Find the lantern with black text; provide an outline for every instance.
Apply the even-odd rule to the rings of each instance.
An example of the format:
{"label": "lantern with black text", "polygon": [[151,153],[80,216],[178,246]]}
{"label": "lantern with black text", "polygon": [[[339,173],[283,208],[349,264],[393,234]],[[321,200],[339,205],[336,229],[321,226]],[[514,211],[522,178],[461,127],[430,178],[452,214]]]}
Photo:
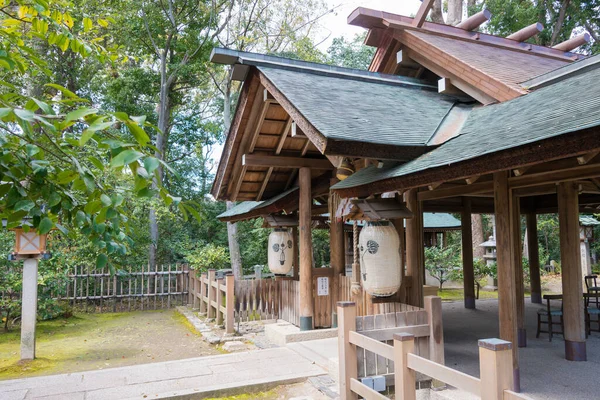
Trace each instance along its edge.
{"label": "lantern with black text", "polygon": [[285,275],[291,271],[293,264],[293,247],[294,245],[292,236],[288,229],[280,228],[276,228],[270,233],[268,241],[268,265],[271,272],[277,275]]}
{"label": "lantern with black text", "polygon": [[377,297],[382,297],[391,296],[399,290],[401,284],[400,245],[399,236],[394,226],[388,221],[380,221],[378,222],[368,222],[366,226],[360,231],[359,240],[361,281],[363,287],[368,294]]}

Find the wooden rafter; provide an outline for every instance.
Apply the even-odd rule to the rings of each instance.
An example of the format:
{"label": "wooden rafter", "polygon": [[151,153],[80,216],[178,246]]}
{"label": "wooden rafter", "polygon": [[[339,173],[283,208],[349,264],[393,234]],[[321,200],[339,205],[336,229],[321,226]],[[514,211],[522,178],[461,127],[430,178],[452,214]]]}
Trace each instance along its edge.
{"label": "wooden rafter", "polygon": [[585,154],[578,157],[577,156],[577,160],[580,165],[584,165],[591,161],[594,158],[599,154],[600,154],[600,150],[598,150],[596,151],[590,152]]}
{"label": "wooden rafter", "polygon": [[412,22],[412,25],[416,27],[422,27],[431,8],[433,6],[434,0],[423,0],[421,5],[418,10],[416,15]]}
{"label": "wooden rafter", "polygon": [[[288,117],[277,146],[275,151],[275,155],[280,154],[293,122],[292,122],[291,118]],[[273,167],[269,167],[266,173],[260,189],[256,199],[257,201],[261,200],[265,191],[274,168]]]}
{"label": "wooden rafter", "polygon": [[307,168],[325,170],[330,170],[334,168],[327,159],[320,159],[300,157],[275,156],[271,155],[250,154],[244,154],[242,157],[242,166],[264,167],[287,168],[293,169],[302,168]]}

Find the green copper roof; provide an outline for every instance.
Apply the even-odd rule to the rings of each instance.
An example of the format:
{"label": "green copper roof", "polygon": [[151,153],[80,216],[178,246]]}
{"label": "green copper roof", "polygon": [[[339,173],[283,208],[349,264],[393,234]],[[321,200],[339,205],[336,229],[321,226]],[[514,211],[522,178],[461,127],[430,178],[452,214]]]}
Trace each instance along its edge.
{"label": "green copper roof", "polygon": [[557,136],[600,125],[600,68],[595,68],[539,89],[528,94],[506,102],[478,108],[471,112],[459,135],[449,140],[437,148],[415,159],[403,164],[389,164],[380,169],[373,167],[365,168],[333,186],[334,189],[355,187],[390,178],[395,178],[430,169],[447,166],[463,161]]}
{"label": "green copper roof", "polygon": [[462,222],[450,214],[446,213],[423,213],[423,226],[425,229],[432,228],[447,228],[445,229],[454,228],[460,228]]}
{"label": "green copper roof", "polygon": [[336,140],[403,146],[425,146],[456,102],[456,98],[440,95],[435,91],[415,85],[407,85],[401,81],[387,80],[379,81],[333,73],[322,73],[318,71],[281,68],[259,65],[258,68],[297,109],[323,136]]}
{"label": "green copper roof", "polygon": [[599,221],[593,217],[588,215],[580,215],[579,217],[580,225],[585,226],[591,226],[600,225],[600,221]]}
{"label": "green copper roof", "polygon": [[239,203],[230,209],[221,214],[217,216],[217,219],[220,219],[238,216],[267,207],[268,206],[283,198],[294,191],[298,190],[298,187],[294,187],[275,196],[269,199],[261,201],[244,201]]}

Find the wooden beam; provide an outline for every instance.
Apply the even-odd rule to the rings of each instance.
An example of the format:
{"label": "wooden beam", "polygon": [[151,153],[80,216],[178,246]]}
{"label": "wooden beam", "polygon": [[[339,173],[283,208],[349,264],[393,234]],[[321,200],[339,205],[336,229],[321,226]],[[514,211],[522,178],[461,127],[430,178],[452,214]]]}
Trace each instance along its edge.
{"label": "wooden beam", "polygon": [[422,27],[431,8],[433,6],[434,0],[422,0],[422,3],[417,12],[417,13],[412,22],[412,25],[419,28]]}
{"label": "wooden beam", "polygon": [[476,309],[475,298],[475,284],[473,258],[472,228],[471,225],[471,199],[467,197],[463,197],[463,209],[461,215],[461,232],[462,254],[464,294],[464,306],[468,309]]}
{"label": "wooden beam", "polygon": [[[337,309],[336,305],[339,298],[340,277],[344,275],[345,271],[345,254],[344,231],[344,222],[335,218],[335,214],[341,199],[337,194],[330,192],[329,197],[330,231],[330,263],[333,270],[332,289],[331,295],[333,308],[333,317],[332,326],[337,327]],[[331,182],[332,185],[339,181],[333,178]]]}
{"label": "wooden beam", "polygon": [[470,185],[476,182],[481,176],[482,175],[476,175],[465,179],[465,182],[469,185]]}
{"label": "wooden beam", "polygon": [[599,164],[586,164],[556,171],[552,170],[529,174],[510,178],[509,183],[511,188],[515,188],[531,186],[537,186],[542,184],[566,181],[580,180],[594,178],[600,176],[600,168]]}
{"label": "wooden beam", "polygon": [[[291,127],[293,123],[290,117],[288,117],[277,146],[275,152],[276,155],[280,154]],[[266,174],[256,199],[257,201],[261,200],[265,191],[274,168],[273,167],[269,167]]]}
{"label": "wooden beam", "polygon": [[311,217],[312,196],[311,193],[311,169],[302,167],[299,171],[299,224],[300,244],[299,248],[300,256],[300,329],[304,331],[313,329],[314,302],[313,295],[312,268],[313,250],[312,246]]}
{"label": "wooden beam", "polygon": [[514,40],[518,42],[523,42],[536,35],[544,29],[543,24],[537,22],[530,25],[506,37],[508,39]]}
{"label": "wooden beam", "polygon": [[517,311],[517,343],[518,347],[526,347],[527,342],[526,339],[525,316],[524,293],[524,281],[523,274],[521,229],[520,200],[515,194],[511,192],[510,203],[510,226],[511,252],[512,262],[514,266],[515,292]]}
{"label": "wooden beam", "polygon": [[[517,310],[514,260],[512,256],[511,237],[511,213],[515,210],[511,210],[511,196],[508,184],[508,173],[505,171],[494,173],[494,183],[497,255],[498,295],[499,330],[500,338],[515,344],[517,343]],[[519,392],[519,370],[518,347],[513,344],[513,374],[515,378],[515,389]]]}
{"label": "wooden beam", "polygon": [[449,78],[440,78],[438,81],[438,92],[442,94],[457,96],[466,96],[466,93],[454,86]]}
{"label": "wooden beam", "polygon": [[576,361],[586,361],[586,341],[584,315],[581,261],[579,231],[579,208],[577,186],[574,182],[561,182],[558,187],[559,230],[562,277],[565,354],[567,360]]}
{"label": "wooden beam", "polygon": [[429,190],[433,190],[439,187],[443,182],[436,182],[428,186],[428,188]]}
{"label": "wooden beam", "polygon": [[600,150],[595,151],[591,152],[585,154],[578,157],[577,156],[577,160],[580,165],[584,165],[588,163],[599,154],[600,154]]}
{"label": "wooden beam", "polygon": [[403,50],[399,50],[396,54],[396,61],[397,65],[403,68],[414,69],[421,67],[420,65],[411,58],[409,57],[408,52],[409,51]]}
{"label": "wooden beam", "polygon": [[585,44],[590,42],[591,38],[590,34],[586,32],[583,34],[579,35],[567,40],[560,43],[552,47],[554,49],[567,52],[571,51]]}
{"label": "wooden beam", "polygon": [[423,308],[424,261],[423,230],[423,218],[421,202],[418,200],[417,189],[411,189],[404,194],[404,200],[408,208],[413,214],[414,217],[406,220],[406,250],[407,276],[411,276],[412,284],[409,296],[409,304]]}
{"label": "wooden beam", "polygon": [[318,159],[299,157],[275,156],[271,155],[249,154],[244,154],[242,157],[242,165],[245,166],[261,167],[288,168],[294,169],[301,168],[306,168],[326,170],[333,170],[334,168],[327,159]]}
{"label": "wooden beam", "polygon": [[456,27],[468,31],[473,31],[478,29],[480,25],[481,25],[490,19],[492,15],[488,9],[483,9],[483,10],[475,14],[458,24]]}
{"label": "wooden beam", "polygon": [[478,183],[474,183],[470,185],[464,185],[447,188],[440,188],[427,191],[419,192],[418,196],[420,201],[446,198],[451,197],[477,194],[488,193],[493,190],[493,182],[480,182]]}

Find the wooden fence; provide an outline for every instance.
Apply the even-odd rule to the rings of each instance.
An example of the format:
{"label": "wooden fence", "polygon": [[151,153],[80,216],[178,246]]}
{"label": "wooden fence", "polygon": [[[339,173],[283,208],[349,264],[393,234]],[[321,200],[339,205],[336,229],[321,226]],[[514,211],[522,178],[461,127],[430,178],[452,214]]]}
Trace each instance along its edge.
{"label": "wooden fence", "polygon": [[227,333],[234,333],[234,276],[230,274],[225,276],[225,278],[217,279],[215,270],[209,270],[208,272],[199,274],[195,271],[190,271],[189,302],[195,309],[199,308],[201,313],[205,313],[208,318],[214,318],[218,325],[224,325]]}
{"label": "wooden fence", "polygon": [[236,321],[241,322],[273,319],[277,319],[279,314],[280,291],[279,286],[280,281],[272,279],[252,279],[248,280],[242,280],[235,283],[235,295],[234,306],[236,314]]}
{"label": "wooden fence", "polygon": [[[513,392],[513,369],[511,343],[497,339],[479,340],[480,362],[480,378],[476,378],[443,365],[443,344],[441,328],[441,301],[440,297],[426,296],[428,324],[419,323],[418,318],[410,325],[389,327],[378,329],[358,331],[356,305],[350,302],[338,302],[338,321],[339,375],[341,400],[356,399],[358,395],[365,399],[387,399],[387,397],[360,382],[361,350],[372,355],[372,364],[385,366],[386,375],[377,367],[370,370],[366,367],[365,376],[382,375],[386,376],[386,386],[395,386],[395,397],[405,400],[416,400],[416,373],[421,373],[439,381],[480,397],[484,400],[529,399],[524,395]],[[415,343],[415,339],[429,336],[428,345],[429,356],[418,354],[421,345]]]}
{"label": "wooden fence", "polygon": [[150,309],[169,308],[175,305],[184,305],[187,300],[189,271],[186,265],[161,265],[154,271],[144,268],[140,271],[134,271],[130,268],[127,272],[120,271],[112,276],[107,268],[99,270],[83,267],[75,267],[74,273],[69,275],[66,283],[65,296],[59,298],[69,301],[74,308],[83,308],[86,312],[125,311]]}
{"label": "wooden fence", "polygon": [[295,280],[279,280],[280,290],[280,297],[278,318],[299,326],[300,315],[299,311],[300,305],[300,288],[299,281]]}

